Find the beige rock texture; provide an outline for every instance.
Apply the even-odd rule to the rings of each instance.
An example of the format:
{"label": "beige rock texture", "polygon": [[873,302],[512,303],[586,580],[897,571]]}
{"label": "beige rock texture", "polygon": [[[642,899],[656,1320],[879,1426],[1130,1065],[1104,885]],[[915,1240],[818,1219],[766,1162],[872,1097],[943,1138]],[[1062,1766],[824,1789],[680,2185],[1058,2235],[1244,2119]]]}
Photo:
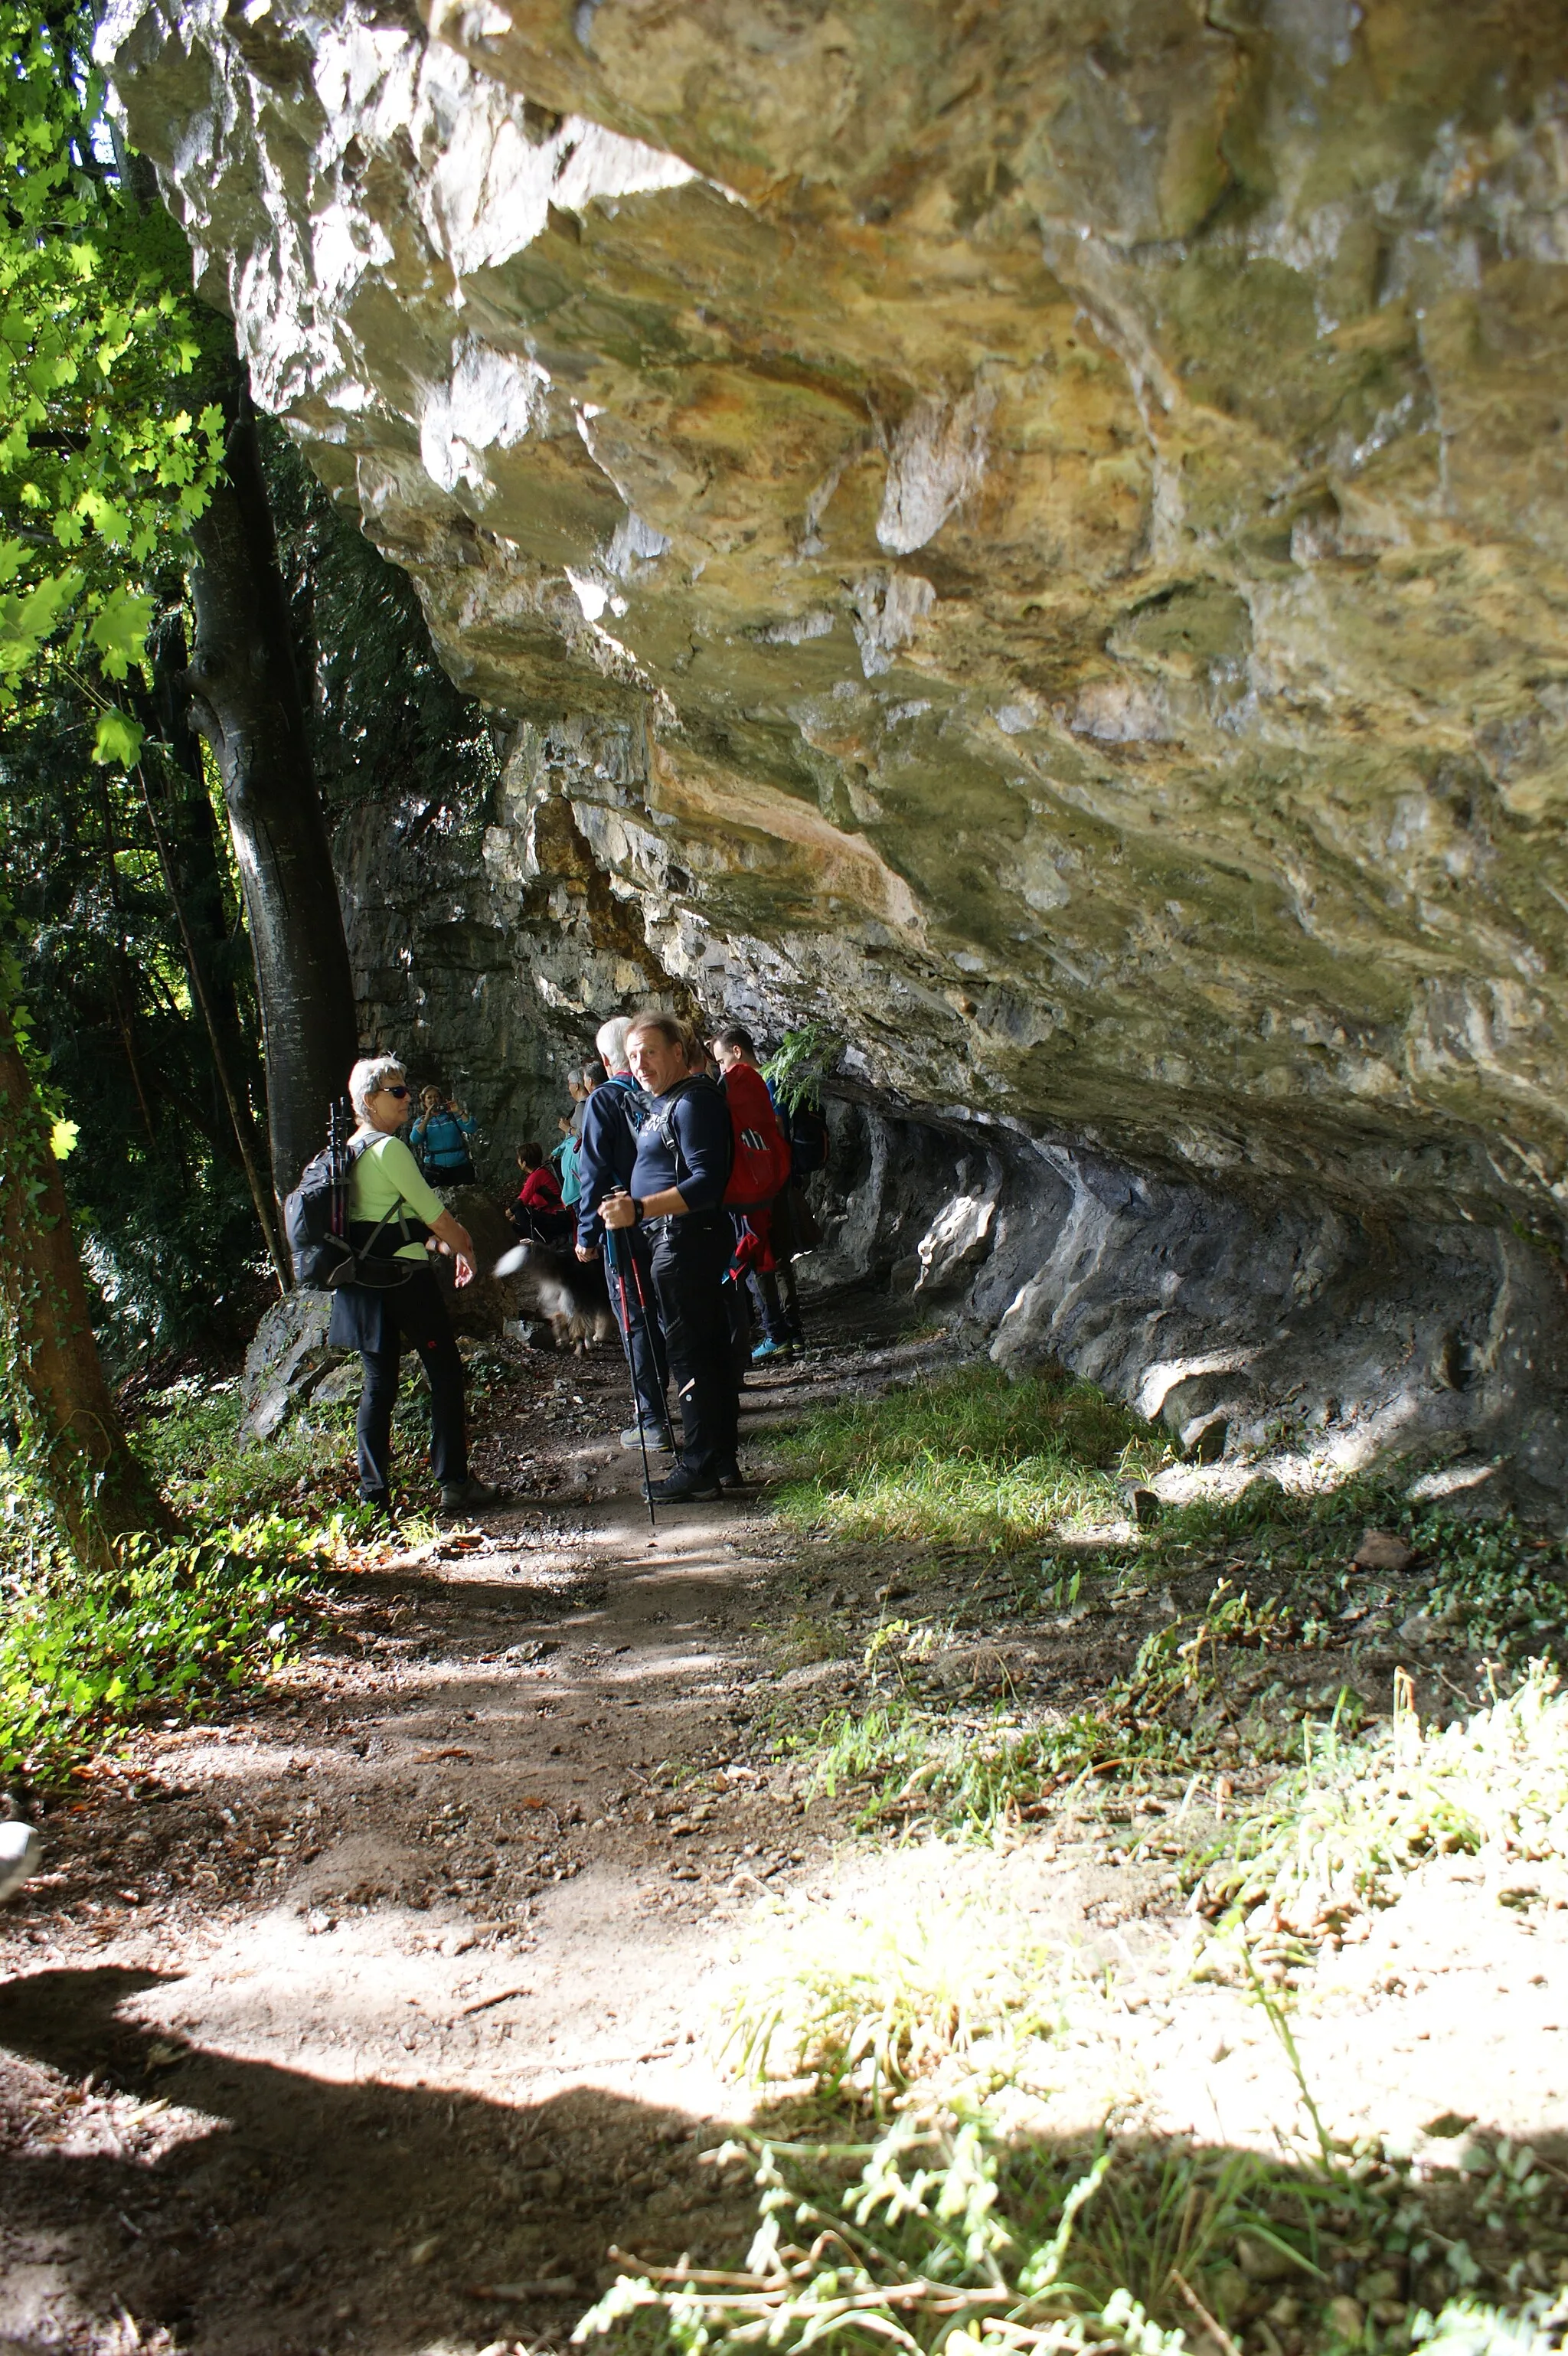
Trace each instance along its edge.
{"label": "beige rock texture", "polygon": [[[816,1016],[846,1033],[856,1120],[923,1119],[924,1153],[989,1156],[1001,1171],[986,1310],[998,1338],[1077,1352],[1074,1220],[1094,1226],[1093,1292],[1132,1267],[1117,1219],[1171,1218],[1161,1272],[1089,1368],[1159,1406],[1147,1367],[1240,1355],[1255,1370],[1304,1305],[1331,1339],[1384,1300],[1379,1398],[1475,1436],[1533,1417],[1535,1473],[1561,1487],[1562,1247],[1567,1202],[1568,744],[1568,9],[1429,0],[437,0],[428,22],[394,0],[118,0],[101,38],[114,88],[191,241],[199,288],[233,314],[256,390],[373,541],[416,579],[443,660],[515,731],[483,858],[439,878],[455,927],[525,1061],[540,1037],[661,985],[778,1027]],[[372,1021],[401,1021],[411,986],[392,950],[396,827],[346,845],[346,885]],[[418,989],[450,989],[434,938]],[[1231,1289],[1206,1291],[1223,1231]]]}

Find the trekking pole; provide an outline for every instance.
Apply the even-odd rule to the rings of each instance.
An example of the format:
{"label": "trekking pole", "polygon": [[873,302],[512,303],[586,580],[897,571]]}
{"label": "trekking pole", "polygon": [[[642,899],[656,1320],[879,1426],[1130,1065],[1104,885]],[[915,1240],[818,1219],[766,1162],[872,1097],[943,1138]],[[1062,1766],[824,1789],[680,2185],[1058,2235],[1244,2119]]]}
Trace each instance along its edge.
{"label": "trekking pole", "polygon": [[[635,1417],[644,1474],[644,1493],[648,1507],[651,1531],[657,1537],[652,1494],[652,1479],[647,1454],[642,1405],[636,1379],[635,1363],[631,1345],[631,1332],[624,1270],[616,1249],[617,1231],[605,1226],[603,1230],[612,1267],[615,1273],[620,1297],[622,1330],[625,1338]],[[628,1239],[627,1253],[632,1259],[635,1285],[645,1322],[645,1307],[639,1276]]]}

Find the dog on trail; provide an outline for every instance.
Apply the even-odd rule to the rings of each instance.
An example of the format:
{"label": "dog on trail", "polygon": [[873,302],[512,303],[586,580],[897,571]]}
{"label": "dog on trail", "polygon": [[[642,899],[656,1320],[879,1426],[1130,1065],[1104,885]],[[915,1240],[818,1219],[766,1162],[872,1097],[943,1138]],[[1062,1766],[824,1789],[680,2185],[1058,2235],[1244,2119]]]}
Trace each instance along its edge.
{"label": "dog on trail", "polygon": [[573,1255],[538,1243],[523,1242],[502,1255],[492,1271],[497,1279],[517,1278],[525,1298],[525,1312],[549,1323],[558,1348],[582,1353],[591,1347],[617,1338],[603,1261],[579,1262]]}

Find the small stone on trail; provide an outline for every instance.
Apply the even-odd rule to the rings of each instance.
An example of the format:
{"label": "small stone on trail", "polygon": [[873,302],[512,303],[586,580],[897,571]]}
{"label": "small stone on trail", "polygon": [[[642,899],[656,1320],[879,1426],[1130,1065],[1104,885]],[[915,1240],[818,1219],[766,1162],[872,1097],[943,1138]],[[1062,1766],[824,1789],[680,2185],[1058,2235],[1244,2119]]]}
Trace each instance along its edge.
{"label": "small stone on trail", "polygon": [[1298,2271],[1296,2261],[1256,2236],[1244,2233],[1238,2236],[1236,2245],[1237,2262],[1243,2274],[1253,2283],[1271,2283],[1291,2279]]}
{"label": "small stone on trail", "polygon": [[1353,1559],[1353,1567],[1365,1571],[1399,1573],[1408,1569],[1416,1560],[1416,1550],[1395,1533],[1369,1528],[1364,1532]]}
{"label": "small stone on trail", "polygon": [[1161,1510],[1162,1501],[1156,1491],[1145,1485],[1135,1485],[1127,1494],[1128,1509],[1138,1526],[1146,1526],[1157,1520]]}

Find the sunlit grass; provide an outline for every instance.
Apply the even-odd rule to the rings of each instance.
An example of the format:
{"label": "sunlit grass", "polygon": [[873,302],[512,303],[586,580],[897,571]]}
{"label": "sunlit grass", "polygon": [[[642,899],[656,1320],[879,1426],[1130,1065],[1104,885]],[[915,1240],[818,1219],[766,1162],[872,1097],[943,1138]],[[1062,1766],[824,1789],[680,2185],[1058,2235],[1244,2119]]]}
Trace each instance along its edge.
{"label": "sunlit grass", "polygon": [[1071,1711],[1030,1709],[1009,1693],[1005,1658],[999,1655],[987,1682],[999,1700],[935,1701],[923,1681],[930,1626],[901,1621],[883,1622],[865,1650],[866,1689],[854,1706],[827,1713],[808,1726],[783,1726],[776,1740],[801,1762],[806,1795],[851,1796],[861,1828],[894,1819],[984,1837],[1040,1815],[1049,1796],[1083,1781],[1146,1780],[1189,1772],[1211,1756],[1217,1722],[1206,1714],[1232,1660],[1256,1657],[1281,1641],[1285,1624],[1272,1603],[1254,1604],[1221,1580],[1196,1618],[1178,1618],[1144,1636],[1125,1672],[1107,1680],[1101,1697]]}
{"label": "sunlit grass", "polygon": [[872,1894],[795,1901],[759,1919],[740,1958],[721,2051],[732,2067],[757,2083],[809,2074],[828,2090],[849,2088],[879,2103],[955,2056],[968,2073],[1010,2076],[1025,2043],[1056,2034],[1074,1992],[1087,2007],[1096,2000],[1088,1975],[1046,1942],[1029,1913],[999,1903],[993,1887],[976,1873],[974,1854],[935,1841],[893,1860]]}
{"label": "sunlit grass", "polygon": [[1169,1456],[1168,1439],[1091,1385],[1043,1374],[1015,1383],[986,1367],[819,1411],[783,1438],[779,1452],[794,1475],[777,1494],[778,1511],[795,1526],[829,1530],[848,1537],[1012,1548],[1124,1515],[1125,1482],[1147,1479]]}
{"label": "sunlit grass", "polygon": [[1422,1726],[1406,1700],[1391,1720],[1351,1740],[1335,1726],[1308,1722],[1303,1731],[1303,1764],[1279,1781],[1192,1864],[1211,1907],[1238,1916],[1265,1901],[1271,1922],[1308,1935],[1339,1930],[1346,1917],[1395,1898],[1408,1875],[1430,1857],[1458,1852],[1486,1856],[1496,1878],[1517,1877],[1524,1903],[1539,1866],[1552,1870],[1559,1894],[1568,1895],[1562,1870],[1568,1858],[1568,1701],[1554,1675],[1538,1665],[1514,1691],[1450,1726]]}
{"label": "sunlit grass", "polygon": [[140,1415],[133,1437],[179,1523],[177,1535],[134,1535],[118,1544],[113,1569],[89,1574],[76,1562],[21,1462],[0,1461],[0,1772],[55,1783],[133,1727],[165,1715],[183,1716],[262,1682],[299,1650],[315,1623],[325,1574],[351,1566],[375,1526],[358,1500],[352,1462],[352,1409],[325,1407],[264,1446],[241,1444],[240,1386],[181,1380]]}

